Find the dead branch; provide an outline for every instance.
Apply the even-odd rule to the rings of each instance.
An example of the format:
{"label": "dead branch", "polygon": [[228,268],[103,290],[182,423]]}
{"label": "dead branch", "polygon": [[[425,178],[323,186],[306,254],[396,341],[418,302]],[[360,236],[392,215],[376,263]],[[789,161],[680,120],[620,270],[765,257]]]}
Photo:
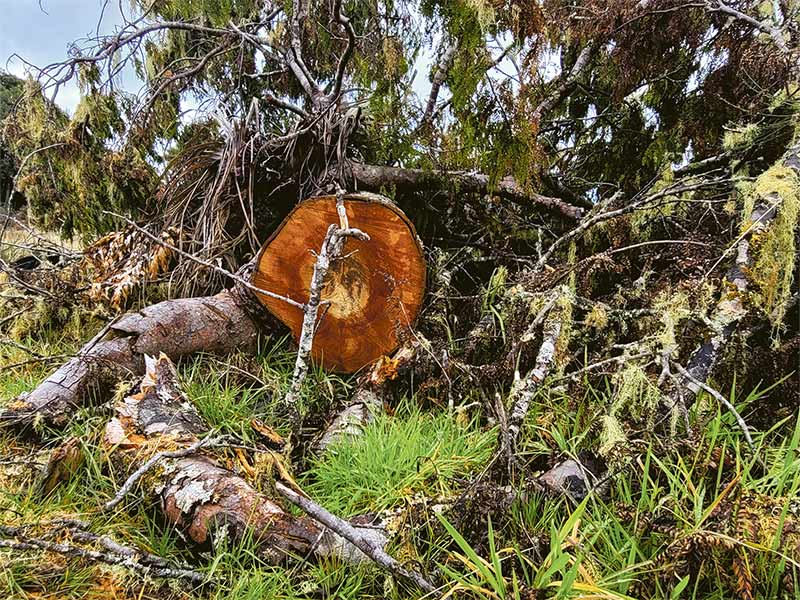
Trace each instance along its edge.
{"label": "dead branch", "polygon": [[423,116],[418,127],[423,128],[429,124],[433,118],[439,93],[442,85],[452,64],[457,48],[457,42],[454,40],[449,40],[442,45],[441,57],[435,67],[431,88]]}
{"label": "dead branch", "polygon": [[560,237],[553,242],[545,253],[541,255],[532,269],[534,273],[540,272],[558,249],[562,247],[568,242],[580,236],[596,224],[627,214],[651,205],[667,197],[714,186],[729,182],[729,179],[712,179],[686,183],[678,182],[650,195],[644,195],[617,209],[610,209],[618,200],[618,196],[613,196],[604,203],[598,206],[598,212],[584,219],[573,229]]}
{"label": "dead branch", "polygon": [[344,28],[347,35],[347,44],[344,51],[340,56],[334,80],[334,85],[329,95],[329,102],[335,102],[341,93],[342,85],[347,64],[352,56],[356,41],[356,35],[352,24],[347,16],[343,13],[342,6],[342,0],[335,0],[334,9],[334,14],[338,23]]}
{"label": "dead branch", "polygon": [[285,302],[302,310],[305,310],[305,305],[297,302],[292,299],[258,287],[239,275],[201,258],[191,253],[185,251],[144,229],[131,220],[124,216],[110,211],[103,211],[104,213],[121,219],[153,241],[167,248],[185,258],[221,274],[226,276],[247,289],[253,292],[267,296]]}
{"label": "dead branch", "polygon": [[151,577],[185,579],[195,584],[202,584],[206,577],[196,571],[170,566],[161,558],[131,547],[124,546],[107,537],[84,533],[73,534],[73,538],[83,541],[98,542],[106,548],[106,553],[67,543],[60,543],[29,536],[24,532],[24,528],[0,525],[0,546],[19,551],[41,550],[79,559],[125,567]]}
{"label": "dead branch", "polygon": [[323,94],[318,83],[314,80],[303,59],[301,29],[301,20],[306,16],[307,12],[302,0],[293,0],[290,24],[291,51],[285,53],[284,58],[287,65],[311,100],[315,107],[319,108],[320,100]]}
{"label": "dead branch", "polygon": [[489,176],[485,174],[465,171],[436,171],[388,166],[367,165],[363,163],[351,162],[349,168],[355,182],[361,187],[372,190],[379,190],[386,186],[394,186],[405,191],[423,191],[455,189],[462,193],[476,193],[480,194],[493,193],[525,206],[532,204],[541,209],[571,220],[579,220],[583,214],[583,209],[569,204],[560,199],[529,192],[512,177],[508,176],[498,181],[496,185],[491,185]]}
{"label": "dead branch", "polygon": [[581,76],[591,63],[591,59],[598,47],[597,43],[591,43],[582,49],[569,73],[561,77],[559,83],[537,106],[530,117],[533,122],[539,123],[544,115],[548,113],[564,99],[579,77]]}
{"label": "dead branch", "polygon": [[785,54],[790,54],[790,50],[784,38],[784,32],[778,27],[772,26],[730,6],[721,0],[707,0],[706,5],[709,11],[722,13],[746,23],[756,29],[768,35],[778,49]]}
{"label": "dead branch", "polygon": [[428,593],[434,592],[436,588],[420,573],[406,569],[395,559],[388,554],[379,546],[352,525],[329,512],[313,501],[300,495],[280,482],[276,482],[276,490],[285,498],[298,507],[315,520],[338,534],[350,542],[381,567],[387,570],[396,576],[409,580]]}
{"label": "dead branch", "polygon": [[670,364],[687,380],[696,387],[692,390],[695,394],[698,388],[702,389],[708,393],[729,410],[734,416],[739,426],[743,433],[748,445],[753,453],[757,454],[750,432],[748,425],[730,401],[717,391],[703,382],[693,377],[688,370],[675,361],[670,361]]}
{"label": "dead branch", "polygon": [[[556,345],[562,329],[564,316],[562,312],[553,310],[553,303],[546,306],[548,315],[543,324],[542,342],[537,355],[534,368],[526,374],[524,378],[519,379],[519,372],[515,372],[515,380],[511,391],[512,405],[508,420],[508,439],[504,441],[507,458],[510,464],[519,436],[520,432],[528,413],[530,404],[542,383],[548,375],[556,357]],[[569,291],[562,287],[558,293],[561,300],[568,297]]]}
{"label": "dead branch", "polygon": [[[691,354],[686,370],[696,380],[705,381],[708,377],[716,364],[722,351],[749,310],[743,298],[750,286],[747,274],[755,260],[751,250],[751,240],[753,236],[763,234],[771,225],[777,215],[777,207],[783,201],[778,192],[773,192],[766,198],[760,199],[754,207],[749,219],[751,224],[743,234],[739,235],[731,246],[736,248],[736,258],[723,279],[723,293],[712,312],[709,321],[711,332],[710,339],[696,347]],[[796,176],[800,176],[800,145],[795,141],[780,163],[792,170]],[[735,294],[728,294],[729,289],[737,290]],[[678,387],[685,386],[685,381]],[[689,386],[691,392],[695,391]]]}
{"label": "dead branch", "polygon": [[297,356],[291,384],[284,400],[285,404],[290,407],[296,406],[302,384],[308,371],[308,361],[312,349],[314,334],[317,327],[317,319],[323,290],[331,263],[341,258],[345,240],[350,237],[364,241],[370,240],[368,235],[361,230],[347,227],[342,196],[337,198],[337,209],[340,215],[340,224],[330,224],[314,265],[308,301],[303,309],[304,314],[298,346]]}

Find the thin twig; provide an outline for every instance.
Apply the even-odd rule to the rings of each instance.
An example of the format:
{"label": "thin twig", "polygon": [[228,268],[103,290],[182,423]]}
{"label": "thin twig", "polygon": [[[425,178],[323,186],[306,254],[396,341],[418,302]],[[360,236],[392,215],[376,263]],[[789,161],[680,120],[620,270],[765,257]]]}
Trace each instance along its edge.
{"label": "thin twig", "polygon": [[132,548],[125,547],[104,536],[98,536],[97,540],[107,548],[110,552],[101,552],[70,544],[53,542],[25,535],[20,528],[5,526],[0,526],[0,534],[6,539],[0,539],[0,547],[8,548],[19,551],[42,550],[72,557],[126,567],[152,577],[185,579],[197,584],[202,584],[205,580],[205,576],[195,571],[180,568],[143,564],[139,559],[153,557],[161,561],[160,557],[155,557]]}
{"label": "thin twig", "polygon": [[276,482],[275,487],[277,492],[308,515],[323,525],[327,527],[354,545],[377,564],[393,574],[413,582],[428,594],[436,589],[422,574],[405,568],[393,557],[367,539],[351,524],[332,514],[315,502],[302,496],[282,483]]}
{"label": "thin twig", "polygon": [[685,368],[675,361],[670,361],[671,365],[687,380],[696,386],[704,390],[726,407],[734,416],[739,426],[743,433],[747,443],[754,455],[758,456],[747,424],[731,402],[716,390],[692,376]]}
{"label": "thin twig", "polygon": [[144,229],[131,220],[124,216],[110,211],[103,211],[104,213],[124,220],[126,223],[145,235],[153,241],[162,245],[177,253],[181,256],[224,275],[239,283],[255,293],[279,300],[283,301],[304,311],[306,306],[287,297],[258,287],[236,274],[219,266],[198,257],[175,246]]}
{"label": "thin twig", "polygon": [[[537,261],[532,270],[535,274],[542,269],[558,248],[570,241],[580,236],[596,224],[636,211],[657,200],[666,197],[717,185],[728,180],[715,179],[715,180],[684,184],[678,183],[672,185],[651,195],[643,197],[617,209],[603,211],[582,220],[580,224],[554,241],[548,249]],[[612,197],[608,204],[613,204],[616,198]]]}

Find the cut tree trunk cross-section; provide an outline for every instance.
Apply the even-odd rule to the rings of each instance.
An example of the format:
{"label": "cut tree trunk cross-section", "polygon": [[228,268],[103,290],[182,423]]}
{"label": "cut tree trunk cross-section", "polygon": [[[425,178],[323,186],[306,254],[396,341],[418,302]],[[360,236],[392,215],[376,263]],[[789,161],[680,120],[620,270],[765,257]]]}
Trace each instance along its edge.
{"label": "cut tree trunk cross-section", "polygon": [[[311,353],[313,359],[328,369],[343,372],[354,372],[396,349],[415,319],[423,299],[426,273],[422,248],[412,224],[400,210],[386,198],[372,194],[360,193],[343,196],[349,228],[358,228],[369,235],[369,240],[347,237],[339,258],[330,265],[321,295],[321,303]],[[306,200],[297,206],[263,247],[258,259],[252,282],[256,285],[305,304],[309,298],[316,258],[313,251],[319,248],[331,225],[340,222],[335,195]],[[258,295],[265,307],[290,328],[297,340],[301,337],[304,313],[296,307],[280,300]]]}

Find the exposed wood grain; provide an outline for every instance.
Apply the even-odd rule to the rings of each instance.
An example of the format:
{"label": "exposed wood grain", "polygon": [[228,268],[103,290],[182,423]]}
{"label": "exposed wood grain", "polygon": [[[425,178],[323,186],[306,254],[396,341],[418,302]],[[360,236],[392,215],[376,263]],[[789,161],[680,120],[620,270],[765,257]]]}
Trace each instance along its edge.
{"label": "exposed wood grain", "polygon": [[[426,273],[422,248],[413,226],[404,214],[389,200],[373,194],[360,193],[344,196],[349,226],[366,232],[371,240],[346,239],[342,258],[331,265],[321,301],[329,303],[320,310],[321,315],[313,341],[312,358],[327,369],[345,372],[354,372],[397,347],[404,331],[412,325],[419,311],[424,294]],[[252,283],[302,303],[308,300],[315,258],[312,250],[319,248],[330,225],[339,222],[335,195],[306,200],[297,206],[264,246],[258,258]],[[292,305],[259,295],[261,302],[299,338],[304,313]]]}

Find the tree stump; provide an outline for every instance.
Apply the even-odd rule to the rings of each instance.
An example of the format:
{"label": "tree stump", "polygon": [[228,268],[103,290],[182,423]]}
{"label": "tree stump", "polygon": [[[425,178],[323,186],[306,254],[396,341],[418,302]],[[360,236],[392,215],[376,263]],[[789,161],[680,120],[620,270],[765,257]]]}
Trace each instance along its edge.
{"label": "tree stump", "polygon": [[[396,349],[415,320],[424,297],[426,270],[422,247],[412,224],[397,206],[384,197],[366,193],[344,195],[344,205],[349,225],[370,235],[370,240],[347,239],[340,259],[332,264],[321,295],[323,304],[313,340],[312,359],[326,369],[341,372],[354,372]],[[316,251],[320,246],[330,225],[340,222],[335,195],[311,198],[299,204],[264,245],[257,258],[253,284],[302,303],[308,302]],[[261,303],[299,338],[304,316],[303,311],[281,300],[258,295]]]}

